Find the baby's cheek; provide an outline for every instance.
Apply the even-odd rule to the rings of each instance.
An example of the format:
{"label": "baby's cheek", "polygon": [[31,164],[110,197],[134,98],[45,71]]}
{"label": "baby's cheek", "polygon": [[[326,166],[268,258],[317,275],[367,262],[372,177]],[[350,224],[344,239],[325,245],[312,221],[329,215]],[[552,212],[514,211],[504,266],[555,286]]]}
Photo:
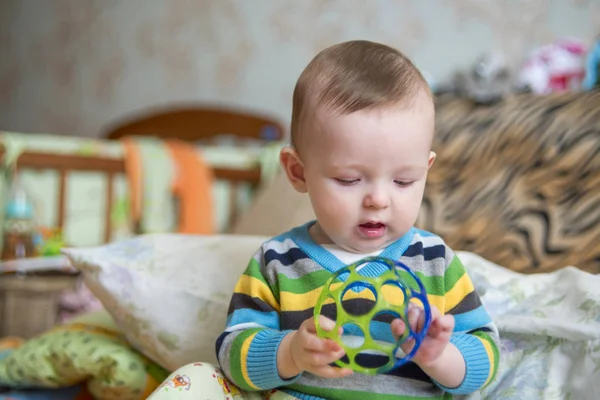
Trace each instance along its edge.
{"label": "baby's cheek", "polygon": [[320,210],[317,211],[317,216],[325,228],[339,230],[343,228],[353,221],[356,211],[352,211],[352,207],[349,206],[348,202],[343,199],[333,198],[328,201],[321,204]]}

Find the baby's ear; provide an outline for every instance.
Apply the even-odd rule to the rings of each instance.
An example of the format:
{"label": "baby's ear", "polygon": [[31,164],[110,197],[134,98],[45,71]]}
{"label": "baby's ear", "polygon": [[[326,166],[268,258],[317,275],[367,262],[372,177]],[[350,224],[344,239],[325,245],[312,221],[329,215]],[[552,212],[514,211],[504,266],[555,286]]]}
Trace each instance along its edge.
{"label": "baby's ear", "polygon": [[289,181],[296,190],[301,193],[306,193],[307,191],[304,173],[304,166],[296,150],[290,147],[284,147],[280,153],[280,161],[281,165],[285,171]]}
{"label": "baby's ear", "polygon": [[436,153],[432,151],[430,151],[430,154],[428,164],[428,170],[432,166],[436,158]]}

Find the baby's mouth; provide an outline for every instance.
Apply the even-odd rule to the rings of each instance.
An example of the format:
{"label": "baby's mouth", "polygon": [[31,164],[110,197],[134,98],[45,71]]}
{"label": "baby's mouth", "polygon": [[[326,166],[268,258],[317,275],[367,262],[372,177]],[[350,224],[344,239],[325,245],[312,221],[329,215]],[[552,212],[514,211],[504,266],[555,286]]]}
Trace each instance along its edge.
{"label": "baby's mouth", "polygon": [[359,225],[358,228],[360,234],[368,238],[376,238],[381,237],[385,233],[386,229],[386,225],[382,223],[376,222],[368,222]]}

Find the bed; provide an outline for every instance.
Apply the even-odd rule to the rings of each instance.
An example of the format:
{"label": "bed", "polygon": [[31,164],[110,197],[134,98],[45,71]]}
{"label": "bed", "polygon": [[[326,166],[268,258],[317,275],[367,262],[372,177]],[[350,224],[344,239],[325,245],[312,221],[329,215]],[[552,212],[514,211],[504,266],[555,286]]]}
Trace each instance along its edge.
{"label": "bed", "polygon": [[[441,233],[458,252],[484,302],[500,329],[502,348],[500,371],[492,384],[469,399],[594,399],[600,391],[600,229],[597,223],[600,167],[597,156],[600,130],[600,92],[546,97],[518,96],[491,107],[479,107],[460,97],[439,99],[436,143],[439,164],[433,169],[418,226]],[[113,337],[126,361],[134,360],[142,373],[124,378],[120,360],[107,376],[93,370],[74,381],[73,370],[59,368],[51,380],[34,375],[38,386],[61,388],[53,393],[64,399],[89,399],[92,392],[98,399],[140,399],[178,366],[191,362],[215,363],[213,340],[221,328],[234,282],[265,235],[273,235],[312,215],[305,197],[288,196],[289,185],[278,175],[253,193],[253,204],[235,217],[247,221],[235,230],[231,225],[214,235],[182,235],[172,232],[117,237],[65,250],[84,280],[107,309],[100,314],[82,316],[77,322]],[[47,344],[30,343],[26,352],[19,343],[5,343],[4,352],[24,366],[30,354],[41,355],[50,341],[60,350],[65,333],[83,329],[69,325],[38,337]],[[132,132],[163,140],[168,135],[136,121],[153,121],[152,114],[128,119],[107,130],[106,153]],[[214,145],[202,134],[179,133],[190,144],[202,139],[207,149]],[[256,149],[254,142],[235,147]],[[6,375],[0,360],[0,382]],[[281,140],[272,141],[274,154]],[[233,143],[227,139],[214,139],[220,143]],[[167,118],[159,110],[159,121]]]}

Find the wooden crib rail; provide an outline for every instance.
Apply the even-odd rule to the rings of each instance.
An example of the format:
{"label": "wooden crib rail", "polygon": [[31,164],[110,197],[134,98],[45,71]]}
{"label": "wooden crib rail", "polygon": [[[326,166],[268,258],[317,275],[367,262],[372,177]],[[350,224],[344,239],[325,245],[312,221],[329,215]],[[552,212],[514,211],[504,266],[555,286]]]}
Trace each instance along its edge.
{"label": "wooden crib rail", "polygon": [[[105,228],[104,242],[109,242],[111,238],[112,226],[111,221],[114,187],[113,189],[115,175],[125,173],[125,161],[120,158],[110,158],[106,157],[48,153],[27,151],[21,154],[18,158],[16,164],[17,169],[48,170],[56,170],[59,175],[59,195],[57,215],[57,227],[61,229],[64,227],[65,219],[67,179],[69,172],[78,171],[96,172],[105,175],[107,180],[106,187],[106,206],[104,222]],[[220,168],[216,168],[212,170],[216,179],[229,182],[231,186],[231,199],[235,199],[240,184],[245,183],[256,185],[260,182],[261,176],[260,169],[248,170],[243,170]],[[230,201],[231,225],[236,217],[236,202]],[[137,227],[139,221],[131,221],[133,227]],[[0,148],[0,161],[3,156],[3,152]]]}

